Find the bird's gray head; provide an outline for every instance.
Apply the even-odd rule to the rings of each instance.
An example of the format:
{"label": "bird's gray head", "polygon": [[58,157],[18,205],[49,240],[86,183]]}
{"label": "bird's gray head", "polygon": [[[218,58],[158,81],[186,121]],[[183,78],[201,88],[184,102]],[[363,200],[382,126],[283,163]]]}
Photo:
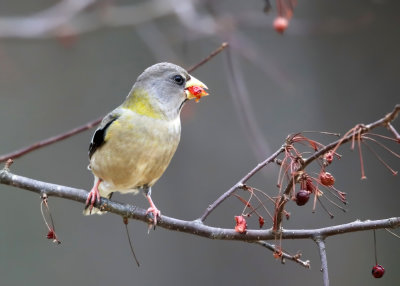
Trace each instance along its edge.
{"label": "bird's gray head", "polygon": [[158,112],[169,119],[175,119],[179,114],[184,102],[189,99],[193,98],[187,91],[188,87],[196,85],[203,88],[207,88],[205,85],[190,75],[186,70],[181,67],[171,63],[158,63],[146,69],[138,78],[127,98],[126,102],[133,110],[138,103],[141,106],[150,105],[154,112]]}

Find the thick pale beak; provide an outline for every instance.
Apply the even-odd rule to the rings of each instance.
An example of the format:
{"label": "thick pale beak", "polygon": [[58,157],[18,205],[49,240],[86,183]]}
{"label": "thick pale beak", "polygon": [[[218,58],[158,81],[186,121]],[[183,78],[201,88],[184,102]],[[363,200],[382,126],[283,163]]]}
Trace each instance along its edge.
{"label": "thick pale beak", "polygon": [[186,82],[185,88],[185,92],[188,99],[196,99],[197,102],[201,97],[208,95],[208,93],[203,89],[208,89],[206,85],[197,79],[195,77],[191,76],[190,80]]}

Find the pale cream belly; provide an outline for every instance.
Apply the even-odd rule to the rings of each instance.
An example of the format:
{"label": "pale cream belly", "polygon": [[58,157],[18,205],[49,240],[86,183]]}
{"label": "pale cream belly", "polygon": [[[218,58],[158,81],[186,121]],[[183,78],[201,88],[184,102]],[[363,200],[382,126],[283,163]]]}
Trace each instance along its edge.
{"label": "pale cream belly", "polygon": [[180,137],[180,122],[166,122],[160,123],[157,119],[153,125],[153,120],[138,120],[136,117],[134,122],[130,121],[128,128],[120,128],[121,120],[126,120],[126,118],[120,118],[116,125],[112,124],[107,132],[111,132],[108,140],[93,154],[90,164],[93,173],[103,181],[107,191],[118,191],[124,193],[143,186],[147,186],[151,187],[161,176],[168,166],[176,150]]}

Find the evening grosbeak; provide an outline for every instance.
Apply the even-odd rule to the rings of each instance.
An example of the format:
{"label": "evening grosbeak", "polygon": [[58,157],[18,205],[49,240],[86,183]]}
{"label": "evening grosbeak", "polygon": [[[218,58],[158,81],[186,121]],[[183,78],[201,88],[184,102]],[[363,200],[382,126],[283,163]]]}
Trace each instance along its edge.
{"label": "evening grosbeak", "polygon": [[181,130],[180,113],[184,103],[190,99],[198,99],[207,94],[205,90],[207,86],[189,74],[185,69],[170,63],[158,63],[148,68],[139,76],[125,100],[121,105],[106,115],[92,137],[89,149],[90,169],[94,175],[94,185],[87,198],[84,214],[102,213],[99,209],[93,208],[94,202],[100,203],[100,196],[110,198],[113,192],[128,193],[136,193],[143,191],[150,205],[146,213],[152,213],[153,224],[157,224],[157,217],[160,217],[160,212],[156,207],[151,198],[151,188],[166,170],[177,148],[180,138]]}

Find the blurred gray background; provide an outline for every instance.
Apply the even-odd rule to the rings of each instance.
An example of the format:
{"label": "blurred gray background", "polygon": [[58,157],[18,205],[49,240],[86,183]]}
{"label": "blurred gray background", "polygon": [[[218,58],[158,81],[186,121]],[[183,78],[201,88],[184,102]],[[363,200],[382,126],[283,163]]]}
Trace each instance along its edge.
{"label": "blurred gray background", "polygon": [[[186,220],[196,219],[210,203],[283,143],[288,134],[304,130],[330,131],[343,133],[358,123],[370,123],[390,111],[400,98],[400,2],[395,0],[335,1],[300,1],[285,35],[275,33],[272,24],[276,15],[275,2],[269,15],[263,13],[264,1],[95,1],[88,7],[48,30],[42,27],[63,18],[59,11],[46,10],[60,2],[48,0],[26,1],[0,1],[0,155],[82,124],[105,114],[121,103],[136,78],[147,67],[159,61],[170,61],[188,67],[196,63],[226,40],[231,42],[230,59],[236,67],[237,81],[247,94],[239,98],[234,91],[238,89],[229,78],[228,53],[224,52],[192,73],[208,85],[211,95],[197,103],[189,102],[182,113],[183,129],[181,143],[169,168],[153,189],[153,198],[163,214]],[[56,198],[49,201],[61,245],[57,246],[45,239],[46,229],[40,213],[40,199],[37,194],[1,185],[2,204],[0,216],[0,285],[306,285],[323,285],[318,251],[312,240],[283,241],[283,248],[292,253],[303,252],[303,259],[312,261],[310,271],[290,261],[283,265],[268,251],[255,245],[238,242],[214,241],[158,228],[147,235],[146,224],[131,221],[129,226],[141,267],[137,268],[131,256],[121,218],[114,215],[83,217],[81,204]],[[340,150],[344,157],[329,168],[336,178],[336,187],[348,193],[349,205],[347,214],[327,204],[336,216],[332,221],[319,205],[313,215],[311,202],[301,208],[292,203],[287,204],[292,215],[285,228],[313,228],[349,222],[358,219],[376,219],[399,216],[399,177],[391,175],[367,149],[363,148],[367,180],[361,181],[358,155],[346,146]],[[378,281],[371,276],[371,269],[375,262],[372,231],[328,238],[327,249],[331,285],[399,285],[399,239],[382,230],[377,232],[378,261],[386,268],[386,275]],[[17,159],[12,167],[12,172],[32,178],[90,190],[93,179],[87,168],[87,152],[93,129]],[[213,226],[234,227],[234,215],[239,215],[244,207],[233,197],[215,211],[206,222]],[[277,167],[273,166],[258,175],[249,183],[271,195],[276,194]],[[143,196],[115,195],[114,199],[148,208]],[[44,24],[34,21],[18,27],[25,17],[39,16],[56,14]],[[400,161],[375,146],[386,162],[399,169]],[[256,123],[255,131],[251,133],[242,109],[244,105],[248,117]],[[327,144],[333,137],[310,134]],[[257,228],[256,219],[251,218],[248,226]],[[23,18],[10,23],[10,16]],[[399,146],[388,144],[395,152]]]}

